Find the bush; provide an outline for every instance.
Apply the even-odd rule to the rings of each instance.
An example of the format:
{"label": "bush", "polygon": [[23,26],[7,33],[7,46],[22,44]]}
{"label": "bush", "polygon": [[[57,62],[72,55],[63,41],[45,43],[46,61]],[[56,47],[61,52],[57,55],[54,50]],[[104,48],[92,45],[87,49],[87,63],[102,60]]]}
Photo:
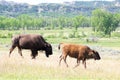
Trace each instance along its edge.
{"label": "bush", "polygon": [[0,38],[11,38],[12,37],[12,33],[9,33],[5,34],[0,34]]}
{"label": "bush", "polygon": [[13,34],[12,33],[8,33],[8,37],[7,35],[8,38],[12,38]]}
{"label": "bush", "polygon": [[68,39],[68,37],[66,36],[62,36],[62,39]]}
{"label": "bush", "polygon": [[94,36],[101,37],[105,37],[106,35],[102,32],[96,32],[91,34]]}
{"label": "bush", "polygon": [[71,35],[70,33],[68,37],[71,38],[79,38],[86,37],[86,35],[82,32],[81,34],[77,32],[73,32]]}
{"label": "bush", "polygon": [[7,35],[5,34],[0,34],[0,38],[7,38]]}
{"label": "bush", "polygon": [[112,32],[111,35],[111,37],[120,37],[120,32]]}
{"label": "bush", "polygon": [[56,38],[56,36],[52,34],[45,37],[49,38]]}
{"label": "bush", "polygon": [[75,38],[75,35],[73,34],[69,34],[68,37],[71,38]]}

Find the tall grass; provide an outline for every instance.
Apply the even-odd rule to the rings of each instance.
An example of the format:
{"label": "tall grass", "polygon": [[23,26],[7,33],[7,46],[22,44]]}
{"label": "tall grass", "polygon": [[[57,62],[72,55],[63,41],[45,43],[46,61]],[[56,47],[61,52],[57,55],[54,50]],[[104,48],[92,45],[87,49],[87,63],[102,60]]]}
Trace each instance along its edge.
{"label": "tall grass", "polygon": [[79,80],[77,79],[82,80],[119,80],[120,78],[119,73],[120,75],[120,69],[119,67],[120,63],[120,59],[116,58],[114,59],[112,58],[106,59],[106,55],[102,60],[98,61],[90,60],[87,61],[87,69],[84,69],[83,65],[81,63],[77,68],[73,69],[74,66],[76,62],[76,59],[70,58],[68,56],[67,61],[69,65],[70,66],[67,68],[62,60],[61,66],[58,66],[59,60],[59,56],[60,54],[58,53],[51,56],[49,57],[51,58],[46,58],[44,54],[40,53],[36,59],[37,60],[31,60],[30,53],[29,51],[23,51],[24,59],[20,57],[16,50],[15,50],[9,59],[7,52],[7,50],[4,54],[0,55],[0,80]]}

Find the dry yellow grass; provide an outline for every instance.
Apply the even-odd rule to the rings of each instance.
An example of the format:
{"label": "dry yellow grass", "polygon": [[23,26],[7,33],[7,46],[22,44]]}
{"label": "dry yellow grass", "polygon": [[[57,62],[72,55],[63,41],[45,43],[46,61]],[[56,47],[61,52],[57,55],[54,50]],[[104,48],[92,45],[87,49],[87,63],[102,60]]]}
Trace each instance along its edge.
{"label": "dry yellow grass", "polygon": [[67,56],[67,61],[69,65],[69,67],[67,68],[62,60],[61,66],[58,65],[59,61],[59,59],[60,53],[56,52],[54,52],[54,54],[48,58],[44,55],[44,53],[39,52],[39,54],[35,60],[32,60],[30,55],[30,51],[27,51],[23,50],[23,54],[24,58],[20,58],[22,57],[18,54],[17,49],[12,53],[12,54],[10,58],[8,56],[8,50],[2,50],[0,51],[1,55],[0,56],[0,80],[42,80],[52,80],[50,79],[59,80],[95,80],[120,80],[120,56],[118,55],[112,57],[112,55],[110,56],[105,55],[101,55],[102,59],[100,61],[88,60],[87,63],[87,69],[84,69],[84,67],[81,63],[77,68],[73,69],[73,68],[76,63],[76,59],[68,57]]}

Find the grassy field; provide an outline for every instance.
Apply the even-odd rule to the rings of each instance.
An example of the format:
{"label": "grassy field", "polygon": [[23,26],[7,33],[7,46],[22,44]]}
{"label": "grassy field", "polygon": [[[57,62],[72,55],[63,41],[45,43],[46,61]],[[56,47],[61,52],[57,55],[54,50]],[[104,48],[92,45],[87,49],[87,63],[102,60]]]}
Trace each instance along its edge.
{"label": "grassy field", "polygon": [[1,55],[0,56],[0,80],[74,80],[72,79],[77,80],[119,80],[120,78],[120,67],[119,69],[120,63],[120,55],[114,56],[115,57],[109,56],[101,55],[102,59],[98,61],[90,60],[87,61],[87,69],[84,69],[84,67],[81,63],[77,68],[73,69],[73,68],[76,63],[76,59],[67,57],[67,61],[69,65],[68,69],[63,62],[63,60],[61,66],[58,65],[59,61],[59,57],[60,55],[59,51],[53,52],[57,54],[54,54],[48,58],[45,57],[44,53],[39,52],[39,54],[35,60],[32,60],[30,56],[30,51],[23,50],[23,52],[24,58],[21,58],[16,49],[12,54],[10,58],[8,56],[8,52],[10,51],[0,51]]}
{"label": "grassy field", "polygon": [[76,38],[67,38],[68,34],[74,33],[72,29],[58,30],[33,30],[25,31],[21,30],[17,31],[0,31],[0,36],[5,36],[9,33],[14,35],[19,34],[26,33],[35,34],[39,34],[43,35],[48,42],[54,45],[54,44],[57,45],[61,42],[65,42],[72,43],[82,44],[86,45],[95,46],[106,49],[106,47],[109,48],[108,52],[102,53],[100,53],[100,55],[102,59],[98,61],[90,60],[87,61],[87,69],[84,69],[84,67],[81,63],[77,68],[73,69],[73,68],[76,63],[76,59],[75,59],[68,57],[67,56],[67,61],[69,65],[68,69],[64,64],[63,60],[61,66],[58,65],[59,61],[60,51],[57,50],[57,47],[54,46],[53,48],[54,54],[48,58],[45,57],[44,52],[39,52],[39,54],[35,60],[32,60],[30,55],[30,51],[24,50],[23,51],[24,58],[20,58],[22,57],[18,54],[17,47],[15,50],[12,54],[10,58],[8,57],[9,49],[9,48],[11,44],[11,38],[0,38],[0,80],[120,80],[120,67],[119,69],[120,63],[120,54],[118,54],[114,55],[109,53],[109,50],[113,49],[114,50],[120,50],[120,38],[99,38],[98,42],[91,42],[87,43],[86,40],[86,38],[91,36],[92,34],[91,29],[87,28],[83,28],[85,29],[79,29],[78,35],[79,34],[83,34],[80,32],[87,31],[84,33],[88,36],[84,37]]}

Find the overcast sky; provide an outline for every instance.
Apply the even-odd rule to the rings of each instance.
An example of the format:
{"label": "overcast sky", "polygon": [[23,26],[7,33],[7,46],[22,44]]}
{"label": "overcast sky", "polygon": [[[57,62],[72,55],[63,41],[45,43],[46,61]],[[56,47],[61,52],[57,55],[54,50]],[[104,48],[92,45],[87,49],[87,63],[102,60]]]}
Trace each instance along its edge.
{"label": "overcast sky", "polygon": [[[39,3],[63,3],[63,2],[71,2],[71,1],[91,1],[91,0],[6,0],[6,1],[14,1],[14,2],[18,2],[18,3],[28,3],[34,5],[34,4],[39,4]],[[96,0],[96,1],[113,1],[113,0]],[[95,0],[94,0],[95,1]]]}

